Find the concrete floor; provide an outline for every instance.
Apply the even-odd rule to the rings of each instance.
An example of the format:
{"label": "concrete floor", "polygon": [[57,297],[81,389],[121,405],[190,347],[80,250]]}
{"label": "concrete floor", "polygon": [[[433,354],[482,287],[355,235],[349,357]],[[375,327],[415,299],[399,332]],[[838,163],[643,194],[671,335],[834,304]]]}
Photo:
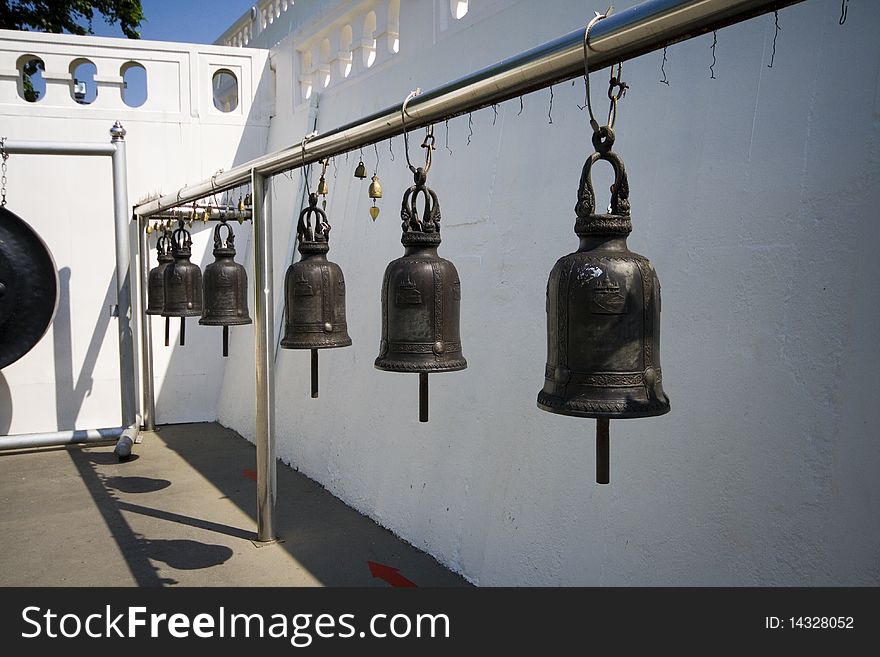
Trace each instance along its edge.
{"label": "concrete floor", "polygon": [[155,434],[146,434],[130,462],[118,463],[111,446],[59,448],[0,454],[0,586],[389,586],[384,580],[372,577],[369,561],[384,564],[419,586],[463,586],[468,582],[346,505],[311,480],[279,463],[277,481],[277,528],[283,542],[259,548],[254,545],[256,495],[254,447],[232,431],[214,423],[166,426]]}

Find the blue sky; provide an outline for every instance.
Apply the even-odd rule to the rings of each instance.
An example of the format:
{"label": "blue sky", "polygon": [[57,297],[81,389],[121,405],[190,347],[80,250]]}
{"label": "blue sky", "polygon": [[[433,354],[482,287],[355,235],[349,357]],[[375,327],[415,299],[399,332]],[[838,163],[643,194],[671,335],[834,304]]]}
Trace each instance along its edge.
{"label": "blue sky", "polygon": [[[254,0],[141,0],[146,20],[140,25],[142,39],[210,44],[254,4]],[[119,37],[124,36],[118,26],[111,26],[105,23],[102,16],[96,15],[92,25],[95,35]]]}

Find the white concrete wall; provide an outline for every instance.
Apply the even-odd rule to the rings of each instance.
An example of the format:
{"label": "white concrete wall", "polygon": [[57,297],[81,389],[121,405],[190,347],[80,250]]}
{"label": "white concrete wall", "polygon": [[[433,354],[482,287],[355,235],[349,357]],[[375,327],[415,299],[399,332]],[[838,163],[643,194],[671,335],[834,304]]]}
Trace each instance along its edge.
{"label": "white concrete wall", "polygon": [[[268,51],[210,46],[0,31],[0,135],[16,140],[109,142],[109,129],[118,118],[127,128],[129,197],[132,203],[151,192],[171,190],[264,152],[272,101],[271,76],[267,70]],[[61,301],[51,330],[29,354],[0,373],[0,434],[116,426],[120,423],[117,328],[108,311],[116,296],[113,215],[110,159],[12,155],[8,162],[8,207],[30,223],[49,245],[61,276]],[[186,348],[162,346],[162,319],[153,319],[158,421],[169,422],[214,420],[223,368],[218,332],[189,319]],[[35,104],[19,97],[16,64],[22,54],[36,55],[46,63],[47,93]],[[100,88],[92,105],[78,105],[71,96],[70,62],[86,57],[96,65]],[[212,103],[211,76],[216,68],[229,68],[238,76],[241,101],[237,110],[224,115]],[[122,103],[120,67],[131,60],[141,63],[147,71],[148,99],[142,107],[131,108]],[[199,225],[195,229],[194,262],[211,262],[207,231]],[[249,227],[242,229],[238,245],[246,252]]]}
{"label": "white concrete wall", "polygon": [[[663,370],[673,411],[661,418],[612,422],[612,485],[594,484],[594,422],[542,413],[534,406],[545,363],[544,284],[555,260],[576,247],[573,207],[580,166],[591,151],[581,82],[556,86],[552,125],[548,125],[548,91],[527,96],[521,117],[517,100],[501,105],[495,125],[491,108],[473,115],[474,133],[469,147],[467,116],[449,122],[449,155],[442,123],[430,183],[440,196],[444,220],[441,254],[455,262],[462,279],[462,337],[468,370],[431,377],[431,423],[417,423],[417,377],[375,371],[380,325],[379,287],[385,264],[402,253],[397,205],[408,181],[401,138],[379,148],[384,197],[376,224],[368,216],[367,182],[352,179],[357,153],[331,167],[329,210],[334,229],[330,255],[346,272],[351,348],[322,352],[320,399],[308,398],[308,354],[282,350],[277,361],[277,431],[280,456],[347,502],[481,585],[592,584],[787,585],[880,584],[879,408],[873,381],[880,366],[877,350],[878,206],[880,11],[876,3],[851,4],[846,26],[838,26],[839,1],[817,0],[781,11],[775,65],[768,69],[774,26],[771,15],[718,32],[716,80],[709,79],[711,34],[668,49],[669,86],[659,83],[661,53],[644,56],[623,66],[631,89],[620,107],[617,148],[630,170],[634,229],[630,247],[652,258],[663,284]],[[448,0],[403,1],[400,12],[400,54],[383,53],[375,65],[321,92],[318,126],[322,131],[399,101],[416,85],[426,89],[577,28],[592,15],[582,3],[472,0],[464,20],[451,20]],[[300,49],[316,35],[314,25],[282,42],[272,53],[278,73],[278,112],[270,131],[269,148],[288,146],[306,131],[307,104],[299,98]],[[252,338],[239,331],[225,375],[219,413],[222,422],[253,439]],[[299,177],[275,179],[275,276],[278,302],[299,195]],[[607,190],[611,173],[600,170],[595,187]],[[597,98],[604,94],[602,73],[595,75]],[[371,171],[376,159],[371,147],[363,157]]]}

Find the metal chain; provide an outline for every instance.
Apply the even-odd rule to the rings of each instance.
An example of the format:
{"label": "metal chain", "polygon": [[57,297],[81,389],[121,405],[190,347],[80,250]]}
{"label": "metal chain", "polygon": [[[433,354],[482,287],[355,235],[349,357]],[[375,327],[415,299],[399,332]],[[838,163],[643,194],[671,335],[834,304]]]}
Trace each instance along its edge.
{"label": "metal chain", "polygon": [[7,170],[7,161],[9,156],[5,148],[6,137],[0,137],[0,159],[2,159],[2,163],[0,163],[0,207],[5,207],[7,203],[6,198]]}

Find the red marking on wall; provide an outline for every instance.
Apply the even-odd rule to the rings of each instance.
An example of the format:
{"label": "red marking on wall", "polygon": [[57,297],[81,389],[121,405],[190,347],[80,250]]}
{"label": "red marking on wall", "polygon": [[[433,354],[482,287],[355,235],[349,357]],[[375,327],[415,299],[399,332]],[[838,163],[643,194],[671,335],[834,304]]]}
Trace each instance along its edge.
{"label": "red marking on wall", "polygon": [[415,583],[400,574],[399,569],[371,561],[367,561],[372,577],[381,579],[393,587],[418,587]]}
{"label": "red marking on wall", "polygon": [[242,473],[244,477],[256,481],[257,479],[257,473],[254,469],[245,468]]}

